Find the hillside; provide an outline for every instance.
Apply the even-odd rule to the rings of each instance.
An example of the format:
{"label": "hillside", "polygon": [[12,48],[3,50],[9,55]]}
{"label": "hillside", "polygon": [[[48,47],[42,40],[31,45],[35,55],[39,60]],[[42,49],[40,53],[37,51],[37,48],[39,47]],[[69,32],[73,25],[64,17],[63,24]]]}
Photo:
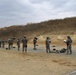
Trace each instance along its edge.
{"label": "hillside", "polygon": [[14,37],[18,37],[22,38],[24,34],[25,35],[29,38],[27,39],[31,39],[35,36],[46,35],[75,35],[76,33],[76,17],[73,17],[71,18],[59,19],[46,21],[38,23],[30,23],[24,26],[20,25],[21,26],[16,26],[16,25],[8,27],[2,28],[0,30],[0,37],[6,37],[4,38]]}

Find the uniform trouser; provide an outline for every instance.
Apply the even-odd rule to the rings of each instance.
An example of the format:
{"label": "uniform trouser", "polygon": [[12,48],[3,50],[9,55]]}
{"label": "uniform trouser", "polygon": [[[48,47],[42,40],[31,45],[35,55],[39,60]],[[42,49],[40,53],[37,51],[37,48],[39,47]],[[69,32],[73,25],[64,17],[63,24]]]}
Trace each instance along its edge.
{"label": "uniform trouser", "polygon": [[13,43],[11,43],[11,48],[13,48]]}
{"label": "uniform trouser", "polygon": [[0,44],[0,49],[1,47],[1,42]]}
{"label": "uniform trouser", "polygon": [[12,46],[9,42],[8,47],[9,51],[12,47]]}
{"label": "uniform trouser", "polygon": [[72,54],[71,44],[67,45],[67,55],[68,53]]}
{"label": "uniform trouser", "polygon": [[46,52],[48,53],[49,52],[50,54],[50,46],[46,46]]}
{"label": "uniform trouser", "polygon": [[18,52],[20,49],[20,45],[18,45]]}
{"label": "uniform trouser", "polygon": [[11,45],[9,43],[8,48],[10,50]]}
{"label": "uniform trouser", "polygon": [[18,48],[18,52],[20,49],[20,44],[17,44]]}
{"label": "uniform trouser", "polygon": [[34,49],[36,49],[36,44],[34,44]]}
{"label": "uniform trouser", "polygon": [[3,43],[2,43],[2,44],[3,49],[5,44]]}
{"label": "uniform trouser", "polygon": [[25,51],[26,53],[27,49],[27,45],[24,46],[23,44],[23,51],[22,49],[23,53]]}

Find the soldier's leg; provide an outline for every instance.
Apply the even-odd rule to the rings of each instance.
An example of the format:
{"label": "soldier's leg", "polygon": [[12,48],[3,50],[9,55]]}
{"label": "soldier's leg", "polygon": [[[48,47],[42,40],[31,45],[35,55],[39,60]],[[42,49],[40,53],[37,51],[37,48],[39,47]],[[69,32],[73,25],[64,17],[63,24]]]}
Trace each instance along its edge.
{"label": "soldier's leg", "polygon": [[10,44],[8,44],[8,48],[10,51]]}
{"label": "soldier's leg", "polygon": [[48,53],[48,48],[46,46],[46,53]]}
{"label": "soldier's leg", "polygon": [[49,54],[51,52],[49,47]]}
{"label": "soldier's leg", "polygon": [[46,53],[48,53],[48,49],[46,49]]}
{"label": "soldier's leg", "polygon": [[11,48],[13,48],[13,42],[11,45]]}
{"label": "soldier's leg", "polygon": [[3,49],[5,46],[5,42],[3,45]]}
{"label": "soldier's leg", "polygon": [[70,49],[70,54],[72,54],[72,49],[70,44],[69,51]]}
{"label": "soldier's leg", "polygon": [[34,50],[36,50],[36,44],[34,44]]}
{"label": "soldier's leg", "polygon": [[19,46],[19,52],[20,50],[20,44]]}
{"label": "soldier's leg", "polygon": [[3,47],[4,49],[4,45],[3,43]]}
{"label": "soldier's leg", "polygon": [[35,50],[37,50],[36,46],[37,46],[35,43]]}
{"label": "soldier's leg", "polygon": [[51,51],[50,50],[50,46],[48,46],[49,54]]}
{"label": "soldier's leg", "polygon": [[2,45],[3,49],[4,47],[4,42]]}
{"label": "soldier's leg", "polygon": [[34,48],[36,51],[36,44],[34,44]]}
{"label": "soldier's leg", "polygon": [[0,46],[1,48],[1,44],[0,42]]}
{"label": "soldier's leg", "polygon": [[18,45],[18,51],[20,51],[20,45]]}
{"label": "soldier's leg", "polygon": [[18,46],[18,52],[19,50],[19,44]]}
{"label": "soldier's leg", "polygon": [[24,52],[24,45],[22,51]]}
{"label": "soldier's leg", "polygon": [[25,52],[27,52],[27,47],[25,47]]}
{"label": "soldier's leg", "polygon": [[34,45],[34,50],[35,48],[35,43]]}
{"label": "soldier's leg", "polygon": [[69,46],[67,46],[67,55],[69,52]]}

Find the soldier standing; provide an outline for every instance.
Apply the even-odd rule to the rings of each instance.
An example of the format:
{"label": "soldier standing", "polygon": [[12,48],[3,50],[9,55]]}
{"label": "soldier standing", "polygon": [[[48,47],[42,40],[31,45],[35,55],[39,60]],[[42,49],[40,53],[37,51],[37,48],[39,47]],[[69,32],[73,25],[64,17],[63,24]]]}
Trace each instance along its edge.
{"label": "soldier standing", "polygon": [[24,38],[22,40],[22,47],[23,47],[22,51],[24,52],[25,51],[26,53],[27,49],[27,39],[24,35]]}
{"label": "soldier standing", "polygon": [[52,52],[50,50],[50,45],[51,41],[49,37],[47,37],[46,40],[45,45],[46,43],[46,51],[47,53],[50,52],[48,53]]}
{"label": "soldier standing", "polygon": [[20,51],[20,39],[18,37],[17,41],[18,51]]}
{"label": "soldier standing", "polygon": [[67,48],[67,55],[68,53],[72,54],[72,48],[71,50],[72,46],[71,48],[72,42],[72,40],[70,36],[67,36],[67,42],[66,40]]}
{"label": "soldier standing", "polygon": [[33,41],[34,47],[34,48],[32,49],[37,50],[36,45],[37,47],[36,43],[37,45],[37,39],[39,38],[34,37]]}

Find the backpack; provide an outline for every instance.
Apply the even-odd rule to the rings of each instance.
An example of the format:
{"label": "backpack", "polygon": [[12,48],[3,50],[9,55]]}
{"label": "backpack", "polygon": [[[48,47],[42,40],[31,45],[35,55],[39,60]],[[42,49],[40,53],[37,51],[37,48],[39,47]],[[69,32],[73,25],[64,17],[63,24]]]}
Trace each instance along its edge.
{"label": "backpack", "polygon": [[66,49],[64,48],[60,50],[60,53],[65,53],[66,51]]}

